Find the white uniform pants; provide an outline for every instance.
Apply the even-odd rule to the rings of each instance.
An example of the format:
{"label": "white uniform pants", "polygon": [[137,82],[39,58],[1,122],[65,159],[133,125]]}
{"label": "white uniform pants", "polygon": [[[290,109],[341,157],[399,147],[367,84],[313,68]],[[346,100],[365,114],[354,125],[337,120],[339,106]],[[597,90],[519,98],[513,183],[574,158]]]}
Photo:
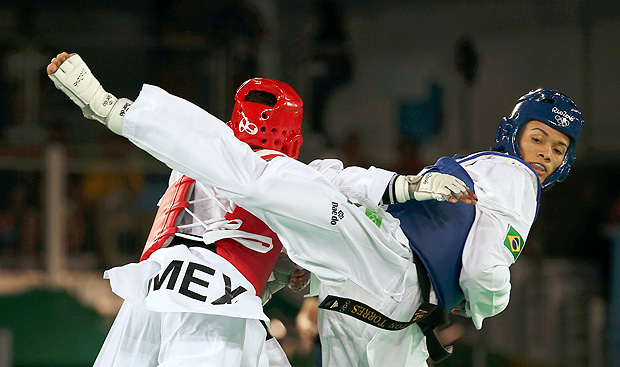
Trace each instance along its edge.
{"label": "white uniform pants", "polygon": [[[93,367],[245,367],[290,366],[282,350],[274,339],[265,342],[266,332],[259,320],[193,313],[177,312],[160,313],[133,306],[126,301],[121,308],[95,362]],[[271,355],[272,365],[268,364]]]}

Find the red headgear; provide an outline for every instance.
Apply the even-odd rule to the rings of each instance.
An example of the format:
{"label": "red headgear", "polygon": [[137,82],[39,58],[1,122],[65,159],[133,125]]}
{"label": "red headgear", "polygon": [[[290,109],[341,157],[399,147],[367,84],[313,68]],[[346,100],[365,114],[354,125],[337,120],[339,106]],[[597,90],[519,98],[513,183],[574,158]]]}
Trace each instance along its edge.
{"label": "red headgear", "polygon": [[297,93],[287,84],[283,82],[264,78],[254,78],[247,81],[239,87],[234,97],[235,101],[231,121],[227,124],[234,130],[234,135],[242,141],[253,147],[276,150],[296,159],[299,155],[299,149],[302,142],[301,129],[303,110],[303,102]]}

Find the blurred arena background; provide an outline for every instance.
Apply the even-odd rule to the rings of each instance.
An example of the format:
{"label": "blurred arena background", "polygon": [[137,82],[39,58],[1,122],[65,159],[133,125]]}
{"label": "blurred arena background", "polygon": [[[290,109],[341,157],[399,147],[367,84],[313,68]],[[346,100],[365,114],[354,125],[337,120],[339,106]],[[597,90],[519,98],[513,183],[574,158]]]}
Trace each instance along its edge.
{"label": "blurred arena background", "polygon": [[[519,261],[512,268],[513,299],[505,312],[487,321],[483,330],[478,331],[458,317],[443,336],[455,340],[455,356],[437,366],[512,367],[620,367],[620,23],[620,2],[601,0],[339,0],[241,0],[25,1],[3,0],[0,9],[0,367],[90,367],[121,303],[102,278],[102,270],[138,259],[156,210],[156,203],[167,186],[168,168],[96,123],[86,121],[75,106],[47,80],[43,67],[60,51],[80,52],[106,89],[120,97],[136,98],[142,83],[156,84],[204,108],[228,122],[234,91],[246,79],[259,76],[282,80],[295,87],[305,102],[302,160],[307,162],[316,157],[337,157],[349,165],[376,166],[411,174],[442,156],[488,149],[492,145],[498,120],[509,113],[518,96],[538,87],[558,89],[574,99],[587,119],[571,176],[542,197],[541,210]],[[294,322],[303,295],[282,291],[267,306],[268,315],[282,322],[278,335],[294,367],[313,366],[313,349],[300,345]]]}

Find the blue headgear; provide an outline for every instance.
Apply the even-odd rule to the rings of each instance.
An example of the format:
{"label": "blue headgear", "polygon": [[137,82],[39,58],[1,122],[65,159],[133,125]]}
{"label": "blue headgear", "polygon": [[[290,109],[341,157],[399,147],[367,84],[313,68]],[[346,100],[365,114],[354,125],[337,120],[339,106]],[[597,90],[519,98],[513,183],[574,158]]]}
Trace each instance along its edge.
{"label": "blue headgear", "polygon": [[562,163],[542,184],[543,189],[556,181],[561,182],[567,177],[572,164],[576,160],[575,148],[580,131],[584,121],[580,110],[570,98],[555,90],[549,89],[539,89],[531,91],[520,98],[511,114],[508,118],[504,117],[499,124],[493,149],[497,151],[504,152],[522,159],[518,146],[520,131],[527,122],[534,120],[542,122],[569,137],[570,143]]}

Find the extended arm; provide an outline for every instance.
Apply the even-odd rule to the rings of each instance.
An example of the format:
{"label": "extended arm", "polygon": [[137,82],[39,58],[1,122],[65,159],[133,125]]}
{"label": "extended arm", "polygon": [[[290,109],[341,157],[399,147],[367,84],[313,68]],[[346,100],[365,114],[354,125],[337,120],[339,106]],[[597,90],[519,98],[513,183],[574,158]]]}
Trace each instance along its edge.
{"label": "extended arm", "polygon": [[355,166],[344,168],[341,161],[333,159],[311,161],[310,166],[322,173],[336,186],[351,188],[373,202],[387,204],[401,203],[414,199],[420,201],[430,200],[445,201],[455,203],[459,200],[468,204],[475,204],[477,199],[475,194],[459,179],[450,175],[433,172],[423,173],[416,175],[400,175],[393,172],[374,167],[367,169]]}
{"label": "extended arm", "polygon": [[[402,268],[409,266],[411,255],[404,236],[395,234],[398,224],[391,216],[387,216],[378,206],[353,190],[342,190],[321,173],[296,160],[286,157],[276,157],[268,162],[257,156],[247,144],[239,140],[223,122],[186,100],[173,96],[154,86],[145,85],[137,99],[121,119],[121,134],[129,139],[137,146],[172,168],[202,183],[216,187],[221,194],[244,208],[263,221],[279,235],[292,260],[315,274],[321,272],[321,281],[340,279],[345,276],[378,289],[388,288],[395,292],[403,280]],[[79,97],[82,91],[74,83],[78,79],[91,74],[82,62],[66,64],[73,58],[63,54],[53,60],[47,70],[53,80],[55,76],[69,93]],[[378,251],[384,254],[375,261],[385,263],[385,270],[380,278],[351,262],[342,259],[373,258]],[[104,114],[96,119],[110,127],[111,121],[121,115],[108,116]],[[100,111],[94,100],[82,103],[93,111]],[[83,106],[86,115],[88,110]]]}
{"label": "extended arm", "polygon": [[[125,98],[118,99],[113,95],[105,91],[86,65],[78,55],[65,53],[58,54],[47,67],[47,72],[57,87],[70,97],[82,110],[85,117],[99,121],[116,133],[132,139],[133,128],[123,130],[123,120],[133,102]],[[370,169],[367,173],[356,171],[357,175],[340,174],[339,177],[332,177],[334,184],[350,187],[373,200],[378,187],[387,186],[384,197],[391,202],[404,202],[411,199],[420,201],[434,199],[440,201],[446,200],[455,203],[459,200],[469,204],[475,204],[475,196],[465,185],[461,180],[451,176],[438,173],[429,173],[425,175],[396,175],[390,178],[389,184],[381,185],[387,176],[382,171],[378,179],[374,179],[370,190],[364,190],[364,182],[356,182],[364,174],[377,177],[374,170]],[[134,137],[133,142],[157,157],[152,151],[142,145]],[[198,108],[187,101],[186,105],[191,105],[193,111]],[[209,119],[215,119],[214,117],[205,112]],[[162,138],[169,137],[163,134]],[[351,176],[355,178],[347,180]]]}

